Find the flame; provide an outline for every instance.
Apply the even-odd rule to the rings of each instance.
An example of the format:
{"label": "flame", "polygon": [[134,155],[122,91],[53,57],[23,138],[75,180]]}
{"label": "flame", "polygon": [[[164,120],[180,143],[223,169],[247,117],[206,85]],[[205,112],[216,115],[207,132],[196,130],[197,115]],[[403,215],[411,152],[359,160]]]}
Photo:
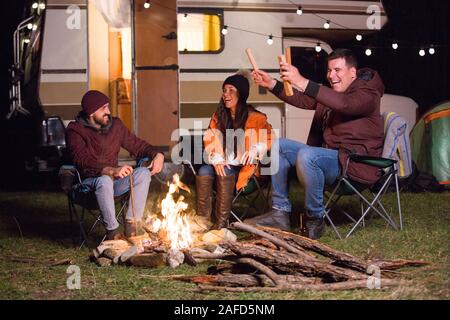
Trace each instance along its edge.
{"label": "flame", "polygon": [[165,197],[161,203],[161,210],[162,220],[151,215],[147,221],[150,226],[150,231],[161,234],[169,244],[171,249],[183,249],[190,248],[193,242],[193,239],[189,219],[185,212],[189,205],[184,201],[184,197],[180,196],[175,202],[173,194],[181,189],[191,193],[188,187],[180,181],[178,174],[174,174],[172,183],[168,184],[169,190]]}

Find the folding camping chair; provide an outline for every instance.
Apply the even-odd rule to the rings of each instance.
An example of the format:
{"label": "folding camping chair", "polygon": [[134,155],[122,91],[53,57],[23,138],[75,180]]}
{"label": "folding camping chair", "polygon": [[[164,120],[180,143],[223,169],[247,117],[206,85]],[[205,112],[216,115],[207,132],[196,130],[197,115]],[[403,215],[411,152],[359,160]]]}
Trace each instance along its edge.
{"label": "folding camping chair", "polygon": [[[267,209],[268,205],[268,201],[271,188],[270,180],[258,178],[255,174],[261,165],[262,164],[258,161],[250,178],[246,187],[238,191],[235,195],[232,201],[232,207],[231,214],[237,221],[242,222],[242,221],[248,213],[251,208],[253,208],[258,211],[258,215],[264,213]],[[242,198],[247,202],[247,206],[243,214],[239,215],[233,209]],[[189,160],[182,160],[182,163],[188,165],[194,176],[197,174],[195,169],[192,164]],[[256,204],[256,203],[259,198],[262,198],[264,204],[262,209],[259,209]],[[264,194],[264,188],[267,184],[267,190]],[[215,194],[215,190],[213,190],[213,194]]]}
{"label": "folding camping chair", "polygon": [[[63,165],[60,169],[59,173],[62,189],[67,195],[70,220],[70,229],[71,235],[74,235],[73,226],[75,222],[78,227],[78,238],[73,238],[74,244],[79,244],[79,249],[81,249],[85,243],[88,243],[89,237],[97,226],[100,224],[105,224],[101,213],[99,210],[98,203],[94,191],[88,186],[83,184],[80,174],[76,167],[72,165]],[[120,196],[114,198],[116,205],[119,205],[119,209],[116,214],[117,221],[121,222],[120,218],[128,206],[129,192],[128,192]],[[90,225],[86,225],[86,212],[96,220]],[[101,242],[106,238],[105,234],[100,242]],[[81,208],[80,212],[77,207]]]}
{"label": "folding camping chair", "polygon": [[[351,180],[347,177],[345,168],[343,174],[338,179],[330,194],[326,190],[325,194],[328,199],[325,205],[325,216],[338,237],[342,239],[341,235],[337,229],[330,216],[330,211],[335,207],[342,196],[357,195],[360,201],[361,211],[361,217],[357,220],[344,210],[339,210],[354,223],[346,236],[347,239],[353,233],[358,226],[365,226],[365,218],[369,212],[374,212],[382,218],[395,230],[402,230],[403,226],[400,198],[398,178],[397,160],[378,157],[355,155],[350,155],[349,161],[361,163],[376,167],[382,171],[382,175],[375,185],[381,185],[377,191],[370,185],[362,184]],[[381,200],[393,179],[395,181],[395,185],[398,214],[398,222],[396,222],[383,205]],[[368,190],[372,197],[368,199],[362,193],[364,190]]]}

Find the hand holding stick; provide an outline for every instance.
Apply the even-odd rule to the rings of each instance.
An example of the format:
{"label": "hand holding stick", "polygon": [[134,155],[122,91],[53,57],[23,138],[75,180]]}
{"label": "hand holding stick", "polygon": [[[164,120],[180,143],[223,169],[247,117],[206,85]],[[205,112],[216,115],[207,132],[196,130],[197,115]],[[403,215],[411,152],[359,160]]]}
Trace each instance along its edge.
{"label": "hand holding stick", "polygon": [[[286,96],[293,96],[293,91],[291,83],[288,81],[284,80],[283,83]],[[279,55],[278,58],[279,63],[284,62],[288,62],[286,61],[286,57],[283,55]],[[288,48],[287,47],[286,52],[288,55],[290,60],[290,48]],[[289,61],[288,61],[289,64],[291,62]]]}

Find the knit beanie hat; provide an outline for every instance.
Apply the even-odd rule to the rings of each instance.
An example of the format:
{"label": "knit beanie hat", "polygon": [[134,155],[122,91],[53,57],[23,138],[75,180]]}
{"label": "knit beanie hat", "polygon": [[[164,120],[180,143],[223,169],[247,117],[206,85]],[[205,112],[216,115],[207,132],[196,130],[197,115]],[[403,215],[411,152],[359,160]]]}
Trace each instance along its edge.
{"label": "knit beanie hat", "polygon": [[238,90],[240,99],[241,99],[245,102],[247,101],[249,94],[249,82],[246,77],[243,76],[239,74],[235,74],[226,78],[222,86],[222,90],[226,84],[228,84],[232,85]]}
{"label": "knit beanie hat", "polygon": [[89,91],[85,93],[81,101],[81,105],[83,110],[86,114],[88,116],[94,113],[100,108],[106,104],[109,103],[109,98],[104,94],[96,90],[89,90]]}

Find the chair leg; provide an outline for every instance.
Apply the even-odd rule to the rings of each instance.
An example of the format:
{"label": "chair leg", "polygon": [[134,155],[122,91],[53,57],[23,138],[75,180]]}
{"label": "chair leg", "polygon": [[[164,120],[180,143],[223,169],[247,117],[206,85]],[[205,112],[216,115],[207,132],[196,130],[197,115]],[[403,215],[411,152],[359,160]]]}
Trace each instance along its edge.
{"label": "chair leg", "polygon": [[400,230],[403,230],[403,222],[401,206],[400,198],[400,194],[398,180],[398,176],[396,172],[394,175],[394,176],[396,187],[396,195],[398,208],[399,214],[399,222]]}

